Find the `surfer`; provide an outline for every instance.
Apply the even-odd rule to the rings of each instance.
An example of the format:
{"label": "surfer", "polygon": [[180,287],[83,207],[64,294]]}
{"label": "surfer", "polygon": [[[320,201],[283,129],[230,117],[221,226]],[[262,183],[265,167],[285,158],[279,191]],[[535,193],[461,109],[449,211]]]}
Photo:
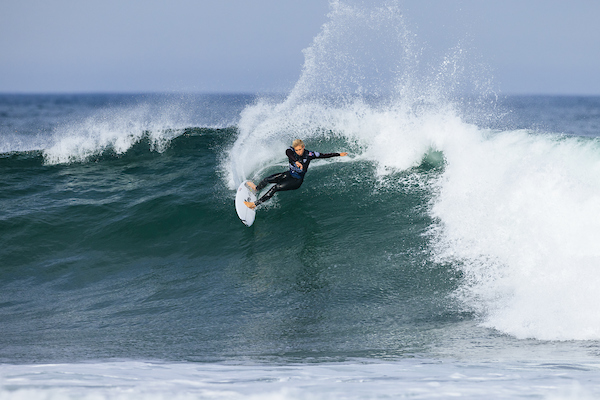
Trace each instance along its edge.
{"label": "surfer", "polygon": [[253,191],[259,191],[269,184],[275,184],[262,197],[255,202],[244,202],[247,207],[253,209],[260,204],[268,200],[278,191],[296,190],[301,186],[311,160],[318,158],[329,158],[339,156],[347,156],[348,152],[336,153],[322,153],[306,150],[304,142],[300,138],[293,141],[291,148],[286,149],[286,154],[289,160],[289,170],[284,172],[271,175],[265,178],[257,185],[251,182],[246,183]]}

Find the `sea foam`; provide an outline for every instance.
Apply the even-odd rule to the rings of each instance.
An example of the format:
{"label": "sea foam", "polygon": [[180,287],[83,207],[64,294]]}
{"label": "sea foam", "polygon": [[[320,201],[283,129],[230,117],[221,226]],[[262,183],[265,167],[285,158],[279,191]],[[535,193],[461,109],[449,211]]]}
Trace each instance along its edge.
{"label": "sea foam", "polygon": [[436,248],[438,258],[454,260],[465,273],[466,282],[457,296],[484,317],[485,325],[521,338],[556,339],[600,339],[600,314],[596,311],[600,298],[597,288],[600,283],[600,248],[596,245],[600,239],[600,172],[599,142],[595,140],[534,134],[523,131],[496,132],[488,137],[480,133],[473,141],[456,143],[443,149],[447,164],[445,172],[439,182],[439,192],[431,213],[439,221]]}
{"label": "sea foam", "polygon": [[598,394],[598,367],[593,365],[574,364],[569,366],[554,365],[516,364],[458,363],[413,359],[408,358],[394,362],[374,362],[370,360],[358,360],[342,363],[311,363],[286,365],[134,362],[130,361],[40,365],[0,365],[0,398],[9,400],[82,399],[156,400],[171,399],[256,399],[279,400],[330,399],[382,399],[412,397],[423,399],[432,399],[456,397],[467,398],[483,398],[492,394],[496,397],[511,398],[590,399]]}

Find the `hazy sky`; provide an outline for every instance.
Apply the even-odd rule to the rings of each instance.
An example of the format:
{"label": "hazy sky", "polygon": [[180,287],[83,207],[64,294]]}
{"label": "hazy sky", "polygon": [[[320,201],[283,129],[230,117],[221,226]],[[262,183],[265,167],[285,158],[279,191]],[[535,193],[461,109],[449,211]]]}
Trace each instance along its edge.
{"label": "hazy sky", "polygon": [[[0,0],[0,92],[137,92],[160,91],[223,92],[279,92],[289,90],[298,78],[304,59],[302,49],[308,47],[326,21],[330,9],[328,0],[44,0]],[[600,0],[399,0],[407,24],[423,45],[434,51],[444,51],[460,42],[467,43],[479,60],[489,65],[496,85],[502,93],[551,94],[600,94]],[[352,0],[357,3],[370,1]]]}

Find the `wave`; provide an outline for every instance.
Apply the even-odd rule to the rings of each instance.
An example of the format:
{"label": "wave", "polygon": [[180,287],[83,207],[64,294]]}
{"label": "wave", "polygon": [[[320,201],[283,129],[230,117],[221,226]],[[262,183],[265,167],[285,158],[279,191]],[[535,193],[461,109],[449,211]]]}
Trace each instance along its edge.
{"label": "wave", "polygon": [[194,95],[188,94],[126,95],[99,95],[58,96],[54,95],[0,95],[0,107],[3,117],[0,147],[0,153],[6,154],[30,151],[41,151],[46,165],[51,165],[91,161],[106,153],[122,155],[142,141],[149,145],[150,150],[160,153],[165,151],[173,139],[185,133],[187,128],[222,129],[235,126],[240,110],[254,98],[249,95]]}
{"label": "wave", "polygon": [[[443,154],[443,173],[428,189],[433,194],[427,211],[433,221],[429,230],[432,259],[439,263],[448,263],[465,276],[461,285],[450,297],[460,300],[465,309],[478,315],[483,325],[517,337],[554,340],[600,339],[600,317],[594,307],[600,300],[598,292],[600,254],[596,245],[600,239],[600,161],[599,140],[524,130],[488,129],[482,121],[503,117],[490,114],[495,106],[486,85],[475,87],[475,95],[464,97],[465,82],[490,82],[485,78],[472,75],[478,66],[471,64],[460,46],[449,51],[435,68],[423,70],[419,63],[420,54],[398,8],[392,7],[354,7],[342,2],[333,2],[329,21],[305,53],[306,59],[302,75],[289,96],[282,102],[258,101],[241,112],[239,134],[222,166],[229,187],[234,188],[242,179],[259,177],[281,157],[282,150],[296,137],[304,138],[310,148],[325,151],[351,151],[350,163],[365,161],[375,165],[374,174],[380,178],[419,166],[430,153]],[[388,73],[369,81],[370,70],[385,69]],[[466,98],[474,99],[475,107],[465,107]],[[375,47],[364,58],[363,51]]]}
{"label": "wave", "polygon": [[101,154],[108,149],[117,154],[123,154],[135,144],[146,138],[152,151],[163,152],[172,139],[182,134],[184,128],[189,126],[179,114],[174,107],[163,108],[157,112],[156,108],[146,104],[122,110],[111,109],[105,112],[99,112],[79,122],[61,126],[54,132],[54,143],[43,151],[46,164],[54,164],[86,161],[95,156]]}

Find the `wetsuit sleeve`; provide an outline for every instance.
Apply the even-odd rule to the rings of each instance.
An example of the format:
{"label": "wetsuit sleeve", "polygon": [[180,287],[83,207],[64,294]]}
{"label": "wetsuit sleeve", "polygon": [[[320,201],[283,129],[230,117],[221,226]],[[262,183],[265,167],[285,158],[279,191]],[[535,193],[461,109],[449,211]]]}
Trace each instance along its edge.
{"label": "wetsuit sleeve", "polygon": [[340,156],[340,153],[319,153],[315,152],[315,158],[328,158]]}

